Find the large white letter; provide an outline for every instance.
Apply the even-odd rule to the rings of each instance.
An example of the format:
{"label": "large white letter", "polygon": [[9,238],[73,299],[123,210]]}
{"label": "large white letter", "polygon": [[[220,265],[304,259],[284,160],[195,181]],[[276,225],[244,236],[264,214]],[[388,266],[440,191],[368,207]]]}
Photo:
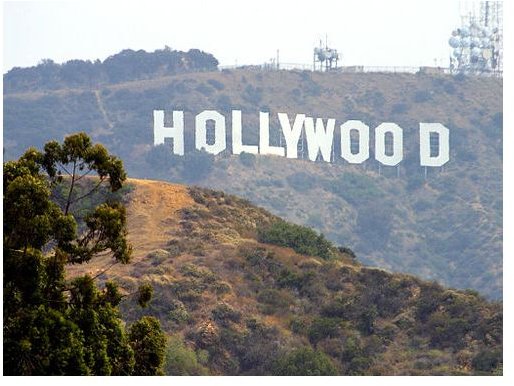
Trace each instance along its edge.
{"label": "large white letter", "polygon": [[[449,129],[439,123],[420,123],[420,162],[421,166],[430,166],[435,167],[442,166],[449,161]],[[430,135],[432,133],[438,133],[438,144],[439,154],[436,156],[431,156]]]}
{"label": "large white letter", "polygon": [[[375,158],[384,165],[394,166],[400,163],[403,158],[403,129],[394,123],[387,122],[379,125],[375,130]],[[389,132],[393,135],[393,155],[386,155],[385,142],[385,134]]]}
{"label": "large white letter", "polygon": [[[340,126],[341,132],[341,157],[350,163],[355,164],[360,164],[369,158],[369,127],[362,122],[357,120],[350,120]],[[351,130],[356,130],[359,135],[359,150],[357,154],[353,154],[351,150]]]}
{"label": "large white letter", "polygon": [[233,154],[237,155],[243,152],[254,154],[258,154],[258,146],[250,145],[242,145],[242,114],[240,110],[232,110],[232,146]]}
{"label": "large white letter", "polygon": [[173,138],[173,153],[179,155],[184,155],[184,116],[182,111],[173,111],[173,127],[164,127],[164,111],[160,110],[154,110],[154,145],[165,144],[165,138]]}
{"label": "large white letter", "polygon": [[310,161],[315,161],[319,151],[321,151],[322,157],[326,162],[331,162],[331,153],[333,142],[333,136],[335,123],[335,119],[327,119],[327,128],[325,129],[322,118],[317,118],[314,126],[313,118],[309,117],[305,119],[305,126],[308,149],[309,157]]}
{"label": "large white letter", "polygon": [[269,112],[260,112],[260,154],[268,154],[273,155],[284,156],[285,152],[284,147],[277,147],[269,145]]}
{"label": "large white letter", "polygon": [[292,129],[289,120],[287,113],[278,113],[278,116],[287,147],[287,158],[297,158],[298,143],[301,133],[302,128],[305,118],[305,114],[297,114]]}
{"label": "large white letter", "polygon": [[[209,110],[205,110],[196,116],[195,121],[195,139],[196,149],[200,150],[203,148],[207,152],[216,155],[226,149],[226,136],[225,117],[217,111]],[[207,142],[207,120],[214,120],[214,134],[215,132],[214,144],[210,145]]]}

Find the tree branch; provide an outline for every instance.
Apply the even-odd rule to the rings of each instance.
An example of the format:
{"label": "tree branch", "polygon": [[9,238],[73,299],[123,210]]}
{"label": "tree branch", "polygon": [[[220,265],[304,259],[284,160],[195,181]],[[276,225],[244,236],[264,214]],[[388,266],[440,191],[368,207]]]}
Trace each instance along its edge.
{"label": "tree branch", "polygon": [[100,177],[100,181],[87,193],[71,201],[73,203],[74,203],[90,195],[97,190],[100,186],[105,180],[105,177]]}
{"label": "tree branch", "polygon": [[75,182],[76,168],[76,159],[73,164],[73,173],[71,176],[72,178],[69,192],[64,214],[67,215],[68,213],[71,202],[71,197],[73,190]]}

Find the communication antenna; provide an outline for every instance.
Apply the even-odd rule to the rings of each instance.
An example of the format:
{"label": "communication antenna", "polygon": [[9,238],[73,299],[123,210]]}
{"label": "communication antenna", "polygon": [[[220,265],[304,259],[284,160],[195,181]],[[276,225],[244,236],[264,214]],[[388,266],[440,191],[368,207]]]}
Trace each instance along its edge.
{"label": "communication antenna", "polygon": [[336,49],[328,48],[328,34],[325,37],[325,46],[323,47],[322,39],[320,42],[319,47],[315,47],[313,53],[313,71],[326,71],[336,70],[338,67],[338,61],[340,57]]}
{"label": "communication antenna", "polygon": [[494,1],[484,1],[480,2],[460,2],[461,26],[453,30],[449,39],[449,44],[451,48],[450,61],[450,69],[451,73],[456,73],[478,75],[486,75],[501,76],[503,69],[503,6],[502,2]]}

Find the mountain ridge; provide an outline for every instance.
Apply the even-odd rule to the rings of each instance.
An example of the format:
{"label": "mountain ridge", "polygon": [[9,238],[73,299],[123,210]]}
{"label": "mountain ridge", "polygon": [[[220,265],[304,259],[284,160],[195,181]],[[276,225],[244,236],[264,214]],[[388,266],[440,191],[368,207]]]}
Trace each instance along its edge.
{"label": "mountain ridge", "polygon": [[[62,90],[19,94],[4,94],[4,144],[6,159],[15,157],[29,145],[40,145],[52,138],[59,138],[76,129],[84,130],[123,158],[130,175],[200,185],[242,196],[289,220],[314,227],[334,242],[351,246],[363,262],[396,271],[409,272],[459,288],[474,288],[495,299],[502,298],[502,171],[501,167],[502,127],[502,79],[492,78],[418,74],[372,74],[316,73],[305,71],[261,71],[238,69],[234,70],[186,73],[116,84],[105,84],[78,92]],[[372,157],[362,165],[350,166],[341,160],[329,165],[265,156],[250,157],[232,156],[227,152],[214,157],[194,154],[194,115],[206,109],[215,109],[226,115],[229,122],[232,108],[243,110],[244,144],[258,143],[258,110],[291,114],[304,113],[314,117],[335,118],[340,122],[358,118],[370,127],[373,142],[373,128],[385,121],[395,122],[404,129],[405,153],[400,168],[380,167]],[[423,121],[440,122],[450,129],[450,162],[442,168],[429,169],[427,179],[419,165],[417,136],[418,124]],[[158,110],[183,110],[185,114],[185,138],[187,151],[185,157],[173,157],[165,147],[153,147],[152,112]],[[278,131],[272,131],[271,141],[278,146]],[[278,128],[278,122],[271,119],[272,130]],[[98,103],[97,94],[101,99],[106,117]],[[321,199],[326,205],[314,205]]]}
{"label": "mountain ridge", "polygon": [[[316,356],[336,375],[442,375],[487,374],[500,371],[502,328],[501,304],[488,302],[472,291],[449,290],[404,274],[396,274],[359,264],[349,249],[339,248],[330,259],[295,252],[301,243],[310,243],[309,230],[292,225],[240,198],[211,190],[156,181],[128,179],[126,192],[121,198],[127,209],[128,237],[135,247],[131,264],[110,266],[107,258],[94,259],[88,264],[69,267],[68,277],[87,273],[97,276],[99,281],[115,280],[123,293],[131,293],[142,283],[153,285],[154,297],[147,309],[139,309],[129,297],[121,305],[122,316],[128,323],[144,315],[156,316],[173,342],[166,371],[170,375],[255,375],[278,374],[294,362],[298,352]],[[264,242],[263,234],[271,229],[284,237],[289,246],[276,245],[278,238],[267,236],[272,243]],[[190,366],[182,366],[172,361],[187,355]],[[296,239],[295,231],[303,236]],[[285,358],[287,366],[278,358]],[[273,224],[285,224],[277,228]]]}

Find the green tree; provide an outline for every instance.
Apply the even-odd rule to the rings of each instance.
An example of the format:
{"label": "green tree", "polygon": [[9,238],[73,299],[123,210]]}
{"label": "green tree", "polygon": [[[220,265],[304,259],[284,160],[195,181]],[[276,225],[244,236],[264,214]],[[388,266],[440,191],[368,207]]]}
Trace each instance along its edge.
{"label": "green tree", "polygon": [[[17,161],[4,163],[4,245],[4,373],[14,375],[137,374],[135,355],[119,316],[118,306],[122,298],[115,284],[108,282],[101,290],[95,285],[94,278],[87,275],[67,281],[65,277],[65,265],[87,262],[99,254],[110,254],[113,258],[113,264],[130,262],[131,248],[126,238],[126,216],[124,206],[115,202],[103,202],[85,216],[80,230],[73,212],[75,206],[105,183],[114,191],[120,190],[126,177],[121,160],[109,154],[101,144],[93,145],[87,135],[81,133],[68,136],[62,145],[54,141],[47,143],[42,153],[32,147]],[[144,302],[148,301],[148,289],[142,291]],[[61,192],[58,196],[52,197],[53,191]]]}
{"label": "green tree", "polygon": [[162,367],[165,357],[166,341],[166,336],[162,331],[158,320],[155,317],[145,316],[131,326],[129,335],[130,343],[134,351],[136,362],[134,370],[137,375],[162,375],[163,370]]}
{"label": "green tree", "polygon": [[278,360],[273,371],[273,375],[284,376],[326,376],[337,375],[337,369],[327,355],[320,351],[315,351],[310,348],[301,348],[294,351],[288,355]]}

